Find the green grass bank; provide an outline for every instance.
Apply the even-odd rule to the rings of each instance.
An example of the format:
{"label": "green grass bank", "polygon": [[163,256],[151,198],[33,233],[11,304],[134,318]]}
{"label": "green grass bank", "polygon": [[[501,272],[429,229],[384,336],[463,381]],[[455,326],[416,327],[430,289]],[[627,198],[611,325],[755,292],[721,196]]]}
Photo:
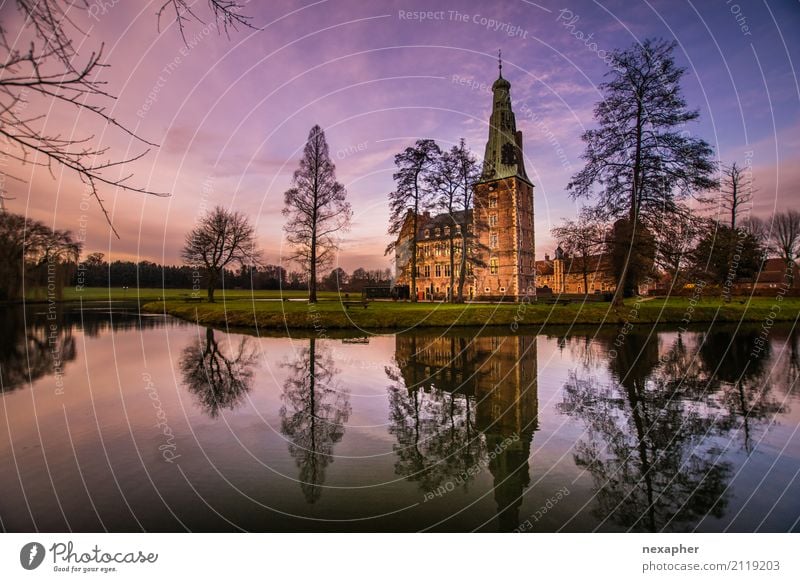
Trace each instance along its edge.
{"label": "green grass bank", "polygon": [[270,297],[251,296],[247,291],[247,297],[236,296],[229,293],[212,304],[206,302],[194,303],[178,298],[145,302],[141,309],[151,313],[165,313],[190,321],[217,327],[244,327],[268,330],[299,329],[313,330],[370,329],[387,329],[398,330],[416,327],[469,327],[489,325],[504,326],[549,325],[648,324],[659,323],[683,325],[713,322],[794,322],[800,313],[800,298],[735,298],[730,304],[718,299],[692,301],[688,298],[650,298],[642,300],[629,299],[621,309],[615,311],[609,303],[575,302],[565,305],[553,305],[545,303],[459,304],[374,301],[365,309],[359,306],[345,307],[335,294],[324,295],[318,303],[311,305],[302,301],[277,301]]}

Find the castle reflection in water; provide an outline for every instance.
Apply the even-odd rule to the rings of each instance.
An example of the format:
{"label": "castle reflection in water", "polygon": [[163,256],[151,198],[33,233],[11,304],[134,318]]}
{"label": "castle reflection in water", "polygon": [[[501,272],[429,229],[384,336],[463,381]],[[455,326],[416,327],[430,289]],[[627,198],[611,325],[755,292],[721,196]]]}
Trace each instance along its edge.
{"label": "castle reflection in water", "polygon": [[535,336],[437,335],[421,335],[417,334],[396,336],[395,370],[386,370],[390,377],[398,381],[391,393],[393,430],[397,436],[398,472],[421,483],[421,487],[429,492],[458,477],[475,473],[475,467],[486,466],[492,475],[499,529],[507,532],[519,524],[519,509],[530,480],[529,458],[534,433],[538,427],[537,351]]}

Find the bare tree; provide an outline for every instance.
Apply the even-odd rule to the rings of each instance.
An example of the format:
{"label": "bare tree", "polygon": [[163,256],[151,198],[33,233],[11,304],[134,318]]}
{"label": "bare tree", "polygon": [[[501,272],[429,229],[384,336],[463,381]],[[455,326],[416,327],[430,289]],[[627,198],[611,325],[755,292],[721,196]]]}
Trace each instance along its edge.
{"label": "bare tree", "polygon": [[771,236],[771,245],[772,251],[779,255],[786,263],[789,268],[800,256],[800,212],[793,210],[788,210],[774,215]]}
{"label": "bare tree", "polygon": [[[579,214],[578,220],[564,220],[560,226],[554,227],[551,231],[552,236],[559,242],[563,250],[571,257],[580,259],[585,293],[589,293],[588,277],[592,256],[601,252],[605,244],[606,229],[593,213],[586,209]],[[595,265],[595,270],[600,265]]]}
{"label": "bare tree", "polygon": [[[54,177],[55,167],[60,166],[74,172],[85,185],[90,195],[96,199],[114,234],[118,237],[101,197],[101,188],[107,188],[160,196],[169,195],[131,182],[132,174],[120,175],[119,169],[145,156],[156,144],[143,138],[111,115],[107,105],[117,99],[107,90],[105,82],[97,79],[98,75],[107,65],[103,58],[103,44],[83,60],[78,51],[88,37],[80,22],[82,14],[91,15],[97,4],[88,0],[15,0],[24,31],[10,31],[0,23],[0,131],[3,156],[20,163],[43,167]],[[128,134],[141,145],[139,151],[127,156],[112,157],[108,147],[99,145],[95,136],[54,133],[48,133],[45,127],[48,115],[30,110],[30,104],[38,100],[49,105],[43,110],[52,111],[54,107],[62,107],[77,118],[81,114],[88,114]],[[228,0],[209,0],[210,9],[225,31],[239,24],[247,24],[249,19],[240,13],[242,3]],[[158,14],[170,7],[174,8],[181,33],[188,17],[202,22],[201,18],[185,0],[166,0]],[[7,172],[4,164],[0,169],[0,178],[24,182],[21,178]],[[0,209],[8,198],[4,186],[0,183]]]}
{"label": "bare tree", "polygon": [[189,266],[203,269],[207,276],[207,294],[209,302],[214,302],[214,291],[222,277],[223,271],[228,265],[237,264],[241,266],[258,263],[260,259],[256,244],[255,229],[244,214],[227,210],[218,206],[203,217],[198,224],[186,237],[186,241],[181,256]]}
{"label": "bare tree", "polygon": [[739,227],[756,239],[761,246],[767,247],[769,242],[770,234],[769,226],[762,218],[750,215],[743,218],[739,223]]}
{"label": "bare tree", "polygon": [[[239,26],[252,28],[251,17],[244,15],[241,11],[248,0],[241,2],[233,0],[208,0],[208,7],[217,23],[221,24],[223,32],[227,35],[231,29],[236,31]],[[197,12],[195,7],[196,2],[191,3],[186,0],[165,0],[157,12],[157,17],[160,28],[161,18],[168,12],[173,13],[182,38],[186,44],[185,29],[188,22],[192,20],[203,23],[203,19]]]}
{"label": "bare tree", "polygon": [[[394,161],[398,169],[393,175],[397,189],[389,194],[390,206],[390,217],[389,234],[398,235],[410,219],[411,232],[410,243],[411,295],[412,301],[417,302],[416,284],[417,270],[417,240],[419,224],[419,213],[429,207],[432,192],[428,178],[441,154],[440,147],[431,139],[422,139],[417,141],[413,147],[409,147],[395,156]],[[386,249],[386,254],[395,250],[396,242],[391,242]],[[404,268],[400,264],[397,269]]]}
{"label": "bare tree", "polygon": [[[460,215],[461,247],[457,300],[460,303],[464,301],[464,287],[468,270],[472,265],[485,266],[485,261],[481,258],[485,249],[479,243],[477,237],[470,237],[470,209],[473,209],[473,222],[477,222],[481,213],[474,212],[474,186],[479,180],[481,169],[475,156],[467,147],[463,137],[458,146],[451,149],[451,156],[457,160],[458,176],[457,206],[463,211]],[[479,227],[486,226],[480,221]]]}
{"label": "bare tree", "polygon": [[282,213],[289,219],[284,227],[288,240],[294,250],[290,258],[301,264],[308,274],[309,303],[317,302],[317,274],[330,265],[338,248],[337,233],[349,228],[352,215],[351,205],[346,201],[346,191],[343,185],[336,180],[335,166],[331,160],[324,132],[319,125],[315,125],[310,131],[298,169],[294,173],[291,188],[285,192],[285,206]]}
{"label": "bare tree", "polygon": [[[644,226],[654,232],[663,213],[678,211],[681,200],[717,185],[713,178],[715,164],[711,158],[712,149],[704,140],[688,136],[682,131],[684,124],[698,119],[699,113],[689,109],[682,95],[680,83],[684,70],[675,64],[673,54],[676,43],[648,39],[624,51],[615,51],[609,80],[599,85],[606,98],[595,106],[595,117],[600,127],[583,133],[585,167],[572,177],[567,187],[573,197],[595,196],[597,212],[605,221],[625,217],[631,226],[628,230],[633,235]],[[628,269],[626,262],[620,273],[614,300],[616,307],[621,304],[625,292],[638,287],[637,274]]]}
{"label": "bare tree", "polygon": [[734,162],[729,166],[723,166],[722,171],[722,176],[720,182],[720,190],[719,205],[721,209],[727,212],[730,218],[729,224],[731,229],[735,230],[737,226],[737,221],[743,209],[752,202],[753,191],[752,179],[747,171]]}

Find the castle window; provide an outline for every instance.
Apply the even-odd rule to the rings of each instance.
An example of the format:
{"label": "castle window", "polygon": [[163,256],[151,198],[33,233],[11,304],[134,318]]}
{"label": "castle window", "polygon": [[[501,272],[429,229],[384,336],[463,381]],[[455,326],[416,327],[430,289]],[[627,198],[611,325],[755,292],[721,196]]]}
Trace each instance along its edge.
{"label": "castle window", "polygon": [[424,276],[426,277],[430,277],[430,265],[425,265],[424,268]]}
{"label": "castle window", "polygon": [[429,229],[425,229],[424,234],[425,239],[430,238],[430,231]]}
{"label": "castle window", "polygon": [[496,227],[497,225],[497,214],[492,212],[489,216],[489,226],[492,227]]}
{"label": "castle window", "polygon": [[495,232],[490,235],[490,247],[493,248],[497,248],[498,246],[498,236]]}
{"label": "castle window", "polygon": [[491,258],[490,261],[490,274],[498,274],[499,262],[497,258]]}
{"label": "castle window", "polygon": [[489,199],[489,208],[495,208],[497,207],[497,203],[498,201],[496,196],[491,196]]}
{"label": "castle window", "polygon": [[435,276],[437,277],[441,277],[441,266],[440,264],[436,264],[435,267]]}

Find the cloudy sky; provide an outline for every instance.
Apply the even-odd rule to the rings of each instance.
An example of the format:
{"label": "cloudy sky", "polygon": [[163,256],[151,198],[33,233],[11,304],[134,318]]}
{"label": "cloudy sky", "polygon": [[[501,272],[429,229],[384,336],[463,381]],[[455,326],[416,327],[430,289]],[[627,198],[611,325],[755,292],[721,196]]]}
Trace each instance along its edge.
{"label": "cloudy sky", "polygon": [[[570,176],[581,168],[582,132],[593,125],[592,108],[601,96],[597,88],[607,70],[606,52],[654,36],[678,41],[677,62],[687,69],[683,88],[689,105],[701,111],[701,121],[686,129],[711,143],[719,160],[752,165],[757,191],[754,213],[766,217],[776,208],[797,207],[800,196],[800,92],[795,68],[800,64],[800,7],[796,0],[761,2],[744,0],[563,2],[511,0],[501,2],[377,1],[322,0],[314,2],[252,0],[246,9],[259,29],[219,34],[211,18],[187,25],[185,45],[173,23],[154,16],[162,1],[97,0],[86,13],[75,16],[89,36],[77,40],[82,58],[104,45],[103,81],[118,100],[107,103],[115,118],[158,146],[124,172],[134,172],[131,182],[171,196],[159,198],[106,189],[103,194],[122,239],[114,239],[96,204],[85,201],[79,180],[57,167],[54,175],[30,166],[13,170],[28,183],[9,182],[9,209],[79,233],[89,251],[101,251],[112,257],[177,262],[182,240],[203,209],[218,204],[246,212],[256,224],[266,261],[278,262],[282,253],[283,198],[310,128],[317,123],[325,129],[340,179],[345,184],[355,213],[352,228],[343,241],[339,263],[346,268],[390,266],[384,254],[388,218],[387,193],[392,190],[393,154],[422,137],[448,146],[463,136],[476,153],[483,155],[491,102],[489,88],[497,75],[497,49],[504,51],[504,76],[511,81],[518,126],[523,131],[527,170],[535,185],[537,257],[551,251],[550,228],[562,218],[575,215],[577,205],[564,192]],[[43,129],[50,133],[93,135],[116,158],[147,149],[119,130],[50,104],[30,103],[47,111]],[[12,1],[0,7],[7,31],[18,23]]]}

